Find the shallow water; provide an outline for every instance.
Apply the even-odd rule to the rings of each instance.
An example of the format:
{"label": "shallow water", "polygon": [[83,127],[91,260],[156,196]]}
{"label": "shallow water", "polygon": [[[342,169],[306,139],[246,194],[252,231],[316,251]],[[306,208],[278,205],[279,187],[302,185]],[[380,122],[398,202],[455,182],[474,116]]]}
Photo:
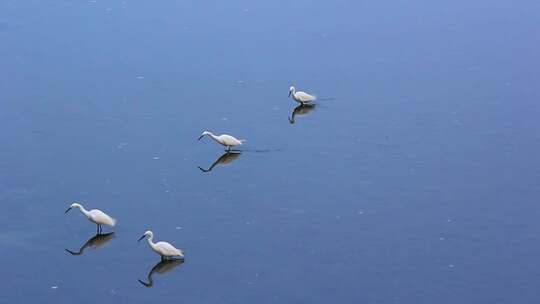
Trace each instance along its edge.
{"label": "shallow water", "polygon": [[[537,303],[540,272],[539,170],[540,160],[540,79],[539,8],[535,0],[516,3],[500,1],[407,2],[307,1],[255,3],[251,1],[204,2],[174,1],[4,1],[0,1],[0,143],[0,174],[2,289],[1,303],[134,303],[163,302],[232,303],[329,303]],[[96,228],[77,212],[63,213],[73,200],[105,211],[119,219],[114,235],[93,239]],[[186,251],[184,264],[158,264],[159,258],[138,238],[147,228]],[[209,140],[196,141],[203,129],[229,133],[248,140],[240,154],[223,156],[223,149]],[[320,97],[314,109],[300,109],[287,95],[290,84]]]}

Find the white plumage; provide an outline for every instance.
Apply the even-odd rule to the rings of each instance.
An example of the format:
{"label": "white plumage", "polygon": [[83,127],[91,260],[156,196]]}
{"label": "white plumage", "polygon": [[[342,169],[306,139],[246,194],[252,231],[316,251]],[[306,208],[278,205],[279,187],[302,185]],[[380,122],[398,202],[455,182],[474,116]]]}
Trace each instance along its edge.
{"label": "white plumage", "polygon": [[308,94],[308,93],[300,91],[297,92],[294,86],[291,86],[289,92],[289,96],[292,96],[293,99],[299,103],[303,104],[312,102],[316,100],[316,96]]}
{"label": "white plumage", "polygon": [[175,257],[184,259],[184,254],[182,250],[176,248],[168,242],[161,241],[156,243],[153,242],[153,231],[146,231],[139,239],[139,241],[146,237],[147,237],[147,241],[152,250],[158,254],[162,257],[162,259]]}
{"label": "white plumage", "polygon": [[73,208],[78,208],[89,220],[97,225],[97,234],[101,233],[102,229],[101,225],[107,225],[113,227],[115,226],[116,220],[99,209],[95,209],[88,211],[79,203],[74,203],[64,212],[66,213]]}
{"label": "white plumage", "polygon": [[209,136],[218,143],[224,146],[229,150],[230,150],[230,148],[235,146],[242,145],[242,144],[245,140],[241,139],[243,140],[238,139],[233,136],[226,134],[219,135],[215,135],[211,132],[207,131],[204,131],[198,140],[202,139],[205,135]]}

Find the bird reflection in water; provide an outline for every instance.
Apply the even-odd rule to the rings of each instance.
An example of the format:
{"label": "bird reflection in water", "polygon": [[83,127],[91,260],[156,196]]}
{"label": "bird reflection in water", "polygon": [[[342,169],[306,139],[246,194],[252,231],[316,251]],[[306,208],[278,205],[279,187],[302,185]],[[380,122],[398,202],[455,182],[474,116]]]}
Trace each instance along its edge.
{"label": "bird reflection in water", "polygon": [[315,104],[302,104],[298,106],[293,110],[291,117],[288,117],[289,122],[292,124],[296,123],[295,122],[295,116],[298,115],[303,115],[307,114],[315,109]]}
{"label": "bird reflection in water", "polygon": [[202,167],[198,167],[201,171],[206,172],[210,172],[217,165],[228,165],[235,161],[241,154],[241,152],[240,152],[230,151],[232,152],[227,152],[222,155],[207,169],[203,169]]}
{"label": "bird reflection in water", "polygon": [[141,284],[149,288],[153,286],[153,279],[152,277],[154,273],[163,274],[169,272],[184,262],[184,260],[180,259],[171,259],[169,260],[163,260],[156,264],[150,271],[147,276],[147,279],[148,283],[143,281],[139,279],[138,280]]}
{"label": "bird reflection in water", "polygon": [[86,248],[90,247],[92,249],[96,249],[103,246],[107,243],[112,239],[114,238],[114,232],[109,232],[111,233],[101,234],[97,234],[92,237],[82,245],[78,251],[72,251],[68,249],[64,249],[68,252],[73,255],[82,255],[86,249]]}

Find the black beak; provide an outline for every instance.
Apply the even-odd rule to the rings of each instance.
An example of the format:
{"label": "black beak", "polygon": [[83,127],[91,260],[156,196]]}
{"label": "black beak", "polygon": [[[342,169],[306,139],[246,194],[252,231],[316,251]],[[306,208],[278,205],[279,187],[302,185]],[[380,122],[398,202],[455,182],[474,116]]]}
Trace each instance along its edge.
{"label": "black beak", "polygon": [[201,140],[204,136],[205,135],[201,135],[198,139],[199,140]]}
{"label": "black beak", "polygon": [[69,208],[65,211],[65,213],[69,212],[72,208],[71,207]]}
{"label": "black beak", "polygon": [[139,241],[143,239],[146,235],[142,235],[138,240]]}
{"label": "black beak", "polygon": [[291,92],[290,90],[288,96],[290,97],[291,96]]}

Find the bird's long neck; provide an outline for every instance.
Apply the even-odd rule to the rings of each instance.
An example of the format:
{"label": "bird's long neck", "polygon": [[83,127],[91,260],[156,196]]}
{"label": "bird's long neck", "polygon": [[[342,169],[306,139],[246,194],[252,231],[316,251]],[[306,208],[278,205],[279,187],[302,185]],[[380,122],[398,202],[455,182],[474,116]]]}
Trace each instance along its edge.
{"label": "bird's long neck", "polygon": [[87,217],[89,217],[89,211],[87,211],[83,206],[79,206],[81,207],[79,208],[81,212],[82,213]]}
{"label": "bird's long neck", "polygon": [[154,248],[155,245],[153,241],[153,235],[150,235],[147,239],[147,241],[150,246],[150,247]]}
{"label": "bird's long neck", "polygon": [[210,132],[208,132],[208,135],[214,140],[219,143],[218,138],[219,137]]}
{"label": "bird's long neck", "polygon": [[295,92],[296,94],[296,89],[294,88],[292,88],[291,93],[294,97]]}

